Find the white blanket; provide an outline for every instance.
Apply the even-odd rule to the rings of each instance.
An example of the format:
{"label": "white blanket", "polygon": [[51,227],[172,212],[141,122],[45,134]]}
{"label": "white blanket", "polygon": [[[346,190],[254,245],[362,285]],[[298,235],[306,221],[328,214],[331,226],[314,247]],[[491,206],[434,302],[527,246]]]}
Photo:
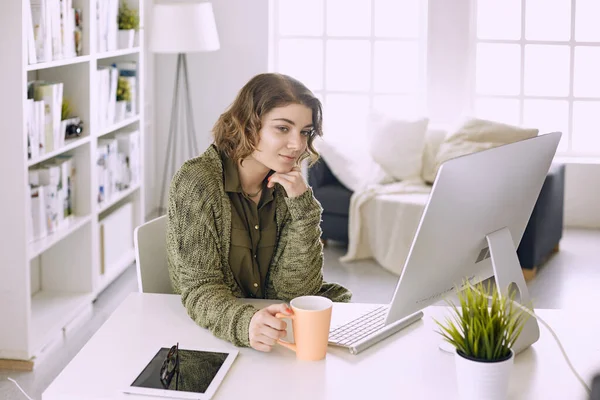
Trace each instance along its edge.
{"label": "white blanket", "polygon": [[351,199],[349,214],[349,241],[347,254],[339,260],[345,262],[373,258],[383,267],[394,273],[400,275],[421,216],[432,188],[420,180],[405,181],[382,185],[372,185],[361,191],[354,192]]}

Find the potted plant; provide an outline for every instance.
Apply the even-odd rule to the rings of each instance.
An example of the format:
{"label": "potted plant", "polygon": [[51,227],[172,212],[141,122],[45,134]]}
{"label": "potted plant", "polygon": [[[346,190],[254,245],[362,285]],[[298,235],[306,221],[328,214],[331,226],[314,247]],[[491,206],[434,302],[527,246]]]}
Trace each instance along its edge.
{"label": "potted plant", "polygon": [[115,122],[118,122],[124,119],[125,117],[127,106],[127,102],[131,101],[131,89],[128,81],[123,77],[119,76],[117,84],[117,94],[115,116]]}
{"label": "potted plant", "polygon": [[513,303],[514,291],[509,295],[502,295],[490,286],[480,283],[474,286],[467,284],[465,289],[458,293],[460,308],[449,302],[452,315],[443,323],[435,321],[441,329],[438,333],[455,348],[455,361],[458,389],[461,399],[477,399],[506,400],[514,357],[513,346],[520,334],[529,315]]}
{"label": "potted plant", "polygon": [[132,48],[134,45],[136,31],[139,29],[139,14],[137,9],[133,9],[129,7],[126,1],[123,1],[119,9],[118,16],[118,43],[119,49],[123,49]]}

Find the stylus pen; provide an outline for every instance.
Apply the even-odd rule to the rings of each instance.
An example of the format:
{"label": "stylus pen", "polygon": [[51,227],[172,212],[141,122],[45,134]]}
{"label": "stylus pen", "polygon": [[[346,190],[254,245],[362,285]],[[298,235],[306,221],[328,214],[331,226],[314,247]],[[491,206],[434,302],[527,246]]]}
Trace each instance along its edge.
{"label": "stylus pen", "polygon": [[375,334],[364,339],[349,347],[350,354],[357,354],[375,344],[417,321],[421,319],[424,315],[422,311],[418,312],[387,326]]}

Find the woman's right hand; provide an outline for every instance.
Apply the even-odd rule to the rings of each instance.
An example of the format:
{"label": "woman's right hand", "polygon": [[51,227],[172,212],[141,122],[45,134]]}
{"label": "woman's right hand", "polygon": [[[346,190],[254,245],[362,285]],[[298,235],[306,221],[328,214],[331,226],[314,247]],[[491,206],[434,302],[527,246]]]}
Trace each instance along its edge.
{"label": "woman's right hand", "polygon": [[249,337],[251,347],[257,350],[265,352],[270,352],[272,348],[280,338],[285,337],[287,324],[282,320],[275,317],[277,313],[292,315],[292,311],[284,304],[275,304],[262,309],[255,313],[250,322],[249,329]]}

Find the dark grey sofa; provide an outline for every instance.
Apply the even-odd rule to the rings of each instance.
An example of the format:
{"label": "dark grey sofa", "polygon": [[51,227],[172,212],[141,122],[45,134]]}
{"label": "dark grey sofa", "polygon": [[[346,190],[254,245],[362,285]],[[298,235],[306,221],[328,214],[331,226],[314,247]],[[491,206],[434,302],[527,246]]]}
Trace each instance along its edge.
{"label": "dark grey sofa", "polygon": [[[532,279],[538,267],[542,265],[553,252],[558,250],[558,245],[563,233],[564,193],[565,169],[564,164],[552,164],[517,251],[517,254],[524,272],[526,279]],[[309,169],[308,181],[313,190],[315,196],[324,209],[322,217],[322,239],[348,243],[348,224],[350,200],[353,192],[341,184],[332,173],[325,161],[321,158],[318,162]]]}

